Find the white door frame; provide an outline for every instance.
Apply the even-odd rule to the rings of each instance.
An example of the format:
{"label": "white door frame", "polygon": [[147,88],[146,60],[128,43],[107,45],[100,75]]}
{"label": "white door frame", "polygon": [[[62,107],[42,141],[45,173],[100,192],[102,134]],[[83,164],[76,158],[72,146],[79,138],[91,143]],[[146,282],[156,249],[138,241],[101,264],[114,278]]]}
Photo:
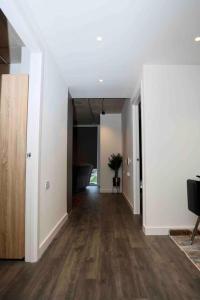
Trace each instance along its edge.
{"label": "white door frame", "polygon": [[36,262],[39,258],[38,254],[39,242],[39,219],[38,214],[39,200],[40,166],[40,152],[41,104],[41,94],[43,66],[43,60],[41,47],[38,41],[37,41],[33,32],[32,24],[28,24],[32,21],[27,19],[23,13],[23,8],[18,6],[14,1],[1,0],[0,7],[11,24],[26,46],[30,53],[29,89],[27,132],[27,152],[31,152],[31,157],[27,159],[26,172],[26,188],[25,211],[25,262]]}
{"label": "white door frame", "polygon": [[73,127],[93,127],[97,128],[97,185],[100,186],[100,125],[95,124],[93,125],[94,124],[88,125],[84,125],[84,124],[82,125],[76,125]]}
{"label": "white door frame", "polygon": [[142,214],[143,230],[146,223],[146,192],[145,171],[145,142],[144,138],[145,134],[144,129],[145,128],[144,124],[144,120],[143,113],[144,115],[143,87],[143,83],[141,80],[139,92],[137,94],[133,99],[132,97],[133,110],[133,155],[134,159],[133,166],[133,175],[134,201],[134,205],[135,207],[134,214],[139,214],[140,212],[140,167],[139,160],[137,163],[136,161],[139,156],[139,110],[138,105],[141,101],[141,119],[142,129],[141,127],[142,133],[142,207],[143,209]]}
{"label": "white door frame", "polygon": [[134,208],[133,210],[134,214],[140,214],[140,163],[138,159],[139,159],[139,113],[138,102],[132,104],[133,120],[133,194],[134,204]]}
{"label": "white door frame", "polygon": [[27,158],[26,169],[26,199],[25,222],[25,262],[36,262],[39,258],[39,200],[40,166],[40,139],[41,117],[41,100],[42,78],[43,66],[42,57],[42,53],[32,53],[30,59],[29,89],[28,111],[27,134],[27,153],[31,153],[31,157]]}

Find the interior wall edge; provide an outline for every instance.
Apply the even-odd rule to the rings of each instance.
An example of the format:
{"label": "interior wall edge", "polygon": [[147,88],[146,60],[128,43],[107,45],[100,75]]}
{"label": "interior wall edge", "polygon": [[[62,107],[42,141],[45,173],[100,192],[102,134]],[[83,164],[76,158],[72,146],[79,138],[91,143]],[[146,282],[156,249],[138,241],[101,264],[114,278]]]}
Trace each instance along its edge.
{"label": "interior wall edge", "polygon": [[57,234],[65,223],[67,222],[68,218],[68,213],[65,213],[60,219],[54,227],[49,233],[44,240],[40,243],[39,248],[39,252],[38,259],[40,259],[47,249]]}

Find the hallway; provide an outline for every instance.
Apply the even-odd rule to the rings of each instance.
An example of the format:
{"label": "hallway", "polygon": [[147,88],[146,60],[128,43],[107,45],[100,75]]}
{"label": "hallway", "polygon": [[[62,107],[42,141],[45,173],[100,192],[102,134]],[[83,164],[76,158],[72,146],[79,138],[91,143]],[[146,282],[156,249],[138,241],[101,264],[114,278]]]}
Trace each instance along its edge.
{"label": "hallway", "polygon": [[199,273],[168,237],[148,237],[143,235],[139,217],[133,216],[121,194],[99,194],[95,186],[80,194],[80,202],[70,215],[68,222],[64,226],[41,260],[35,264],[25,264],[24,262],[0,261],[0,299],[18,300],[61,299],[91,300],[142,299],[200,299],[200,277]]}

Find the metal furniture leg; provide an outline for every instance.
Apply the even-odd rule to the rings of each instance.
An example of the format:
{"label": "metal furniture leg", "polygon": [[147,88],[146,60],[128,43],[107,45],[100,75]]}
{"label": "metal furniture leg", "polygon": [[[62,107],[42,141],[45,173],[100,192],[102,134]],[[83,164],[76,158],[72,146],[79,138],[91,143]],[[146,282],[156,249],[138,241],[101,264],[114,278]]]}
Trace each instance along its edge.
{"label": "metal furniture leg", "polygon": [[192,233],[191,241],[191,245],[192,245],[196,234],[197,234],[198,230],[198,228],[200,221],[200,216],[198,216],[195,226]]}

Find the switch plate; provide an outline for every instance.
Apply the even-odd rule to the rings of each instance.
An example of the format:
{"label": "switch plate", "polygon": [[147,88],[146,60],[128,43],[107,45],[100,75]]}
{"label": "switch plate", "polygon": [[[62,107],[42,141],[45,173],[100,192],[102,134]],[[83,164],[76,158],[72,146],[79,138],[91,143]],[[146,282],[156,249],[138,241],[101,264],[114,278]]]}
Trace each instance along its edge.
{"label": "switch plate", "polygon": [[47,181],[45,183],[45,188],[47,191],[50,187],[50,183],[51,182]]}
{"label": "switch plate", "polygon": [[131,160],[128,156],[127,161],[127,165],[130,165],[131,161]]}

